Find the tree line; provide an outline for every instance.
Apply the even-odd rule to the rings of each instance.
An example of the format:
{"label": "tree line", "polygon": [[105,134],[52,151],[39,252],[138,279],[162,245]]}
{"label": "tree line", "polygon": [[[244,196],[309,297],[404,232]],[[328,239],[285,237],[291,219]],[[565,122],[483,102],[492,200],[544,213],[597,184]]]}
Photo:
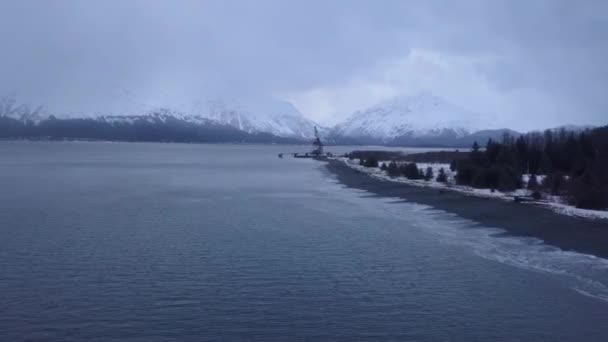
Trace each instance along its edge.
{"label": "tree line", "polygon": [[[539,198],[542,194],[564,196],[570,204],[580,208],[599,209],[608,209],[608,126],[576,132],[563,129],[557,131],[551,130],[530,133],[516,137],[505,135],[500,142],[489,139],[484,150],[475,142],[467,159],[452,162],[451,168],[457,172],[456,183],[481,188],[497,189],[503,191],[509,191],[524,187],[521,176],[528,173],[529,179],[526,185]],[[542,181],[538,181],[538,175],[544,175]]]}
{"label": "tree line", "polygon": [[[578,208],[597,209],[608,209],[608,126],[579,131],[569,131],[565,129],[536,132],[515,136],[506,133],[500,141],[490,138],[483,149],[476,141],[469,152],[447,152],[440,155],[444,158],[449,155],[451,159],[450,170],[456,172],[455,182],[460,185],[470,186],[475,188],[497,190],[506,192],[524,188],[531,190],[532,196],[538,199],[549,196],[559,196]],[[405,177],[409,179],[435,179],[441,182],[447,182],[446,170],[439,170],[438,175],[433,175],[433,169],[421,170],[414,162],[396,163],[406,157],[401,156],[388,163],[384,163],[379,167],[392,177]],[[369,150],[367,153],[349,154],[349,158],[359,158],[361,165],[368,167],[378,167],[378,156],[385,156]],[[429,158],[435,157],[440,154],[433,152],[419,154],[410,159],[430,162]]]}
{"label": "tree line", "polygon": [[[430,166],[425,169],[419,168],[415,162],[409,162],[398,164],[394,159],[388,163],[382,163],[380,166],[377,157],[373,156],[369,156],[366,158],[360,158],[359,163],[361,166],[373,168],[374,167],[380,167],[380,169],[386,172],[388,176],[393,177],[393,178],[402,176],[411,180],[422,180],[429,181],[433,179],[442,183],[447,183],[447,175],[444,169],[440,168],[436,177],[433,170]],[[349,153],[348,157],[353,160],[353,155]]]}

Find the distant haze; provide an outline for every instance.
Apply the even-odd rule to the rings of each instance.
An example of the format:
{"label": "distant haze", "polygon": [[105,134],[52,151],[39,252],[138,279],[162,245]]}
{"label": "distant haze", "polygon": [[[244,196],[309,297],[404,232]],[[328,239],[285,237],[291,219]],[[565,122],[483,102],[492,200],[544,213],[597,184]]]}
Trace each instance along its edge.
{"label": "distant haze", "polygon": [[246,104],[270,97],[289,101],[307,117],[328,125],[341,121],[351,114],[391,97],[429,92],[471,111],[495,117],[510,128],[525,130],[569,124],[608,125],[608,1],[534,1],[514,0],[428,1],[286,0],[148,1],[142,0],[66,1],[2,0],[0,5],[0,95],[13,94],[20,100],[44,105],[50,110],[65,113],[83,111],[110,111],[128,107],[127,100],[171,106],[218,98],[238,99]]}

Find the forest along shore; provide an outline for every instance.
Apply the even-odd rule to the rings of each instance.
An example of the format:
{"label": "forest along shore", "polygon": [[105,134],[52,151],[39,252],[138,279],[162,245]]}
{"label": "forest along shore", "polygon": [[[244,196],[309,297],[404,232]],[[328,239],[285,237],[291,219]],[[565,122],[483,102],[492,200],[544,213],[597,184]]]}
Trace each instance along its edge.
{"label": "forest along shore", "polygon": [[331,159],[326,161],[326,166],[329,171],[336,176],[338,181],[349,187],[368,191],[379,196],[401,198],[407,201],[431,206],[435,208],[456,214],[464,218],[472,220],[482,225],[504,229],[510,235],[526,237],[534,237],[542,240],[546,243],[562,249],[589,254],[608,259],[608,220],[593,220],[559,214],[548,209],[538,206],[465,195],[461,193],[430,188],[415,186],[373,178],[367,174],[347,166],[342,160]]}

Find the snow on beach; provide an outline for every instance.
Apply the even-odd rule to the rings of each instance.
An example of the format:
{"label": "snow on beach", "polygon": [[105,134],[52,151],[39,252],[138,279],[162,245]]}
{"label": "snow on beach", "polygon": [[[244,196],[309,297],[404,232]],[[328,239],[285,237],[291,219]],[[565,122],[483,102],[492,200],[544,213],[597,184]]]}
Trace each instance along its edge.
{"label": "snow on beach", "polygon": [[[433,163],[416,163],[419,169],[425,171],[428,167],[432,168],[434,177],[430,180],[413,180],[402,177],[390,177],[380,167],[384,163],[388,164],[391,161],[379,161],[378,167],[367,167],[360,165],[358,159],[339,158],[349,167],[367,174],[373,178],[415,186],[440,189],[459,192],[466,195],[510,201],[514,201],[514,196],[530,196],[533,191],[526,189],[520,189],[510,192],[501,192],[497,190],[493,192],[489,189],[478,189],[467,186],[456,185],[455,178],[455,172],[451,171],[449,164]],[[525,202],[521,203],[532,203],[544,206],[554,211],[561,214],[592,219],[608,219],[608,211],[583,209],[577,208],[566,203],[564,199],[558,196],[547,196],[544,200]],[[447,183],[437,182],[435,178],[442,167],[447,177]],[[522,179],[526,184],[530,175],[523,175]],[[540,175],[537,178],[539,183],[543,181],[544,176]]]}

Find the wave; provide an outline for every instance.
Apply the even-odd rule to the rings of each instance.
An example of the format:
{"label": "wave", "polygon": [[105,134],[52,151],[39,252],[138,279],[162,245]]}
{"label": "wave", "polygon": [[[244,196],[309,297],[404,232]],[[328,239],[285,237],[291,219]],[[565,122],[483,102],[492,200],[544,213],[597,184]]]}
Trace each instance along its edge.
{"label": "wave", "polygon": [[562,276],[568,281],[570,287],[578,293],[604,301],[608,303],[608,259],[582,253],[562,250],[556,247],[545,244],[542,240],[530,237],[520,237],[505,235],[506,231],[500,228],[480,226],[476,222],[461,218],[456,215],[437,210],[427,206],[413,204],[421,219],[432,219],[442,221],[443,225],[427,225],[434,228],[433,232],[442,236],[442,242],[464,245],[468,247],[477,255],[486,259],[525,269]]}
{"label": "wave", "polygon": [[[559,248],[545,244],[542,240],[530,237],[519,237],[507,235],[505,230],[494,227],[483,226],[474,221],[462,218],[455,214],[436,209],[429,206],[407,202],[400,198],[385,197],[376,199],[377,207],[384,214],[411,222],[438,236],[439,240],[443,243],[465,246],[476,255],[485,259],[520,268],[559,276],[566,281],[568,286],[579,294],[597,299],[608,303],[608,259],[602,258],[587,254],[563,250]],[[366,200],[369,206],[370,197],[361,198],[367,191],[353,191],[361,199]]]}

